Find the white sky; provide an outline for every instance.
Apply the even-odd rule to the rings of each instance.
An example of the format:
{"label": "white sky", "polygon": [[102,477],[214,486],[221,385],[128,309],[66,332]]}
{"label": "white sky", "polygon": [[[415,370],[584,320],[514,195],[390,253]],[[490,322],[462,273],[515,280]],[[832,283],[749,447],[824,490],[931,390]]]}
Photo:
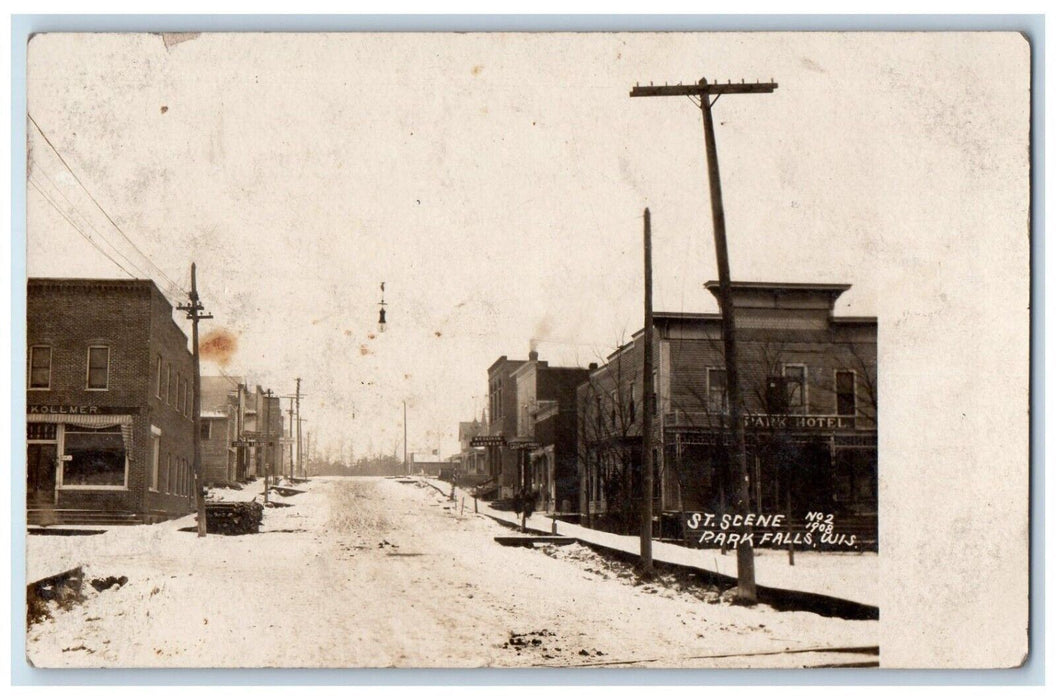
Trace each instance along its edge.
{"label": "white sky", "polygon": [[[641,327],[641,210],[649,205],[653,215],[655,308],[708,312],[716,307],[701,283],[716,276],[699,111],[685,98],[628,98],[633,84],[719,79],[776,80],[781,87],[772,95],[725,96],[714,107],[734,279],[851,283],[837,313],[881,316],[881,330],[899,315],[883,296],[942,264],[942,248],[999,228],[1028,206],[1023,187],[993,187],[1010,173],[1021,175],[1026,156],[1023,106],[1029,93],[1024,40],[1015,35],[949,34],[227,35],[207,35],[167,47],[159,35],[39,35],[29,48],[29,111],[93,195],[142,251],[170,277],[187,287],[190,261],[197,261],[203,302],[214,317],[202,329],[226,328],[239,336],[239,350],[226,369],[286,395],[301,376],[307,426],[323,449],[402,450],[402,401],[408,401],[410,451],[455,451],[457,422],[479,415],[486,402],[486,369],[497,356],[525,357],[532,337],[550,363],[587,365]],[[31,186],[28,191],[28,269],[31,276],[125,277]],[[140,268],[146,268],[30,126],[32,174],[58,205],[96,239],[109,239]],[[385,281],[389,329],[375,339],[379,282]],[[986,287],[985,268],[967,266],[958,279]],[[951,290],[927,289],[938,308]]]}

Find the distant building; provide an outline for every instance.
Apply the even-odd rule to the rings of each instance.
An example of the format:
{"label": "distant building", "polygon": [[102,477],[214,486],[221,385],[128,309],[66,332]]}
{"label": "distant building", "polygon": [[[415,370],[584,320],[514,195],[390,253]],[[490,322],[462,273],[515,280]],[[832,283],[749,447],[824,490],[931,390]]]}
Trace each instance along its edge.
{"label": "distant building", "polygon": [[55,279],[32,278],[27,289],[27,519],[30,524],[109,522],[152,522],[190,513],[194,506],[193,447],[193,361],[186,336],[173,320],[173,307],[150,280]]}
{"label": "distant building", "polygon": [[[832,513],[843,528],[875,543],[877,528],[877,319],[834,316],[835,301],[850,285],[738,283],[733,284],[742,393],[744,397],[751,511],[759,513],[791,513],[800,519],[809,511]],[[654,348],[656,477],[653,498],[666,535],[681,536],[681,513],[692,511],[722,512],[729,506],[734,485],[728,460],[729,414],[720,314],[655,313]],[[643,330],[638,332],[577,390],[581,491],[580,511],[588,522],[612,529],[634,528],[640,494],[641,447]],[[717,282],[706,286],[717,295]]]}
{"label": "distant building", "polygon": [[458,435],[460,446],[460,454],[451,459],[458,462],[458,468],[461,476],[474,478],[486,476],[488,472],[486,457],[486,449],[482,447],[473,447],[471,443],[473,438],[486,434],[486,426],[484,422],[479,420],[475,420],[467,422],[459,422]]}
{"label": "distant building", "polygon": [[[493,436],[514,437],[517,430],[517,407],[516,386],[511,374],[526,362],[522,360],[510,360],[503,354],[488,369],[489,422],[487,434]],[[500,497],[505,498],[511,497],[520,486],[519,457],[517,451],[499,446],[491,446],[486,449],[489,476],[498,484]]]}
{"label": "distant building", "polygon": [[201,381],[201,451],[205,486],[223,486],[240,482],[245,479],[249,455],[248,447],[240,443],[245,417],[246,401],[244,381],[240,378],[223,376],[202,376]]}
{"label": "distant building", "polygon": [[454,465],[449,461],[441,461],[437,460],[429,461],[416,460],[413,454],[410,457],[410,473],[423,475],[427,476],[438,477],[442,475],[451,473],[454,469]]}
{"label": "distant building", "polygon": [[537,509],[546,512],[574,513],[578,507],[577,449],[576,434],[576,387],[588,379],[588,369],[569,367],[552,367],[545,361],[540,361],[537,351],[529,352],[529,359],[511,374],[516,389],[517,405],[516,433],[513,442],[526,487],[538,494]]}
{"label": "distant building", "polygon": [[256,477],[264,478],[266,469],[269,477],[279,476],[287,472],[287,451],[284,440],[285,429],[279,397],[273,396],[269,398],[259,385],[251,390],[243,384],[242,393],[245,403],[241,441],[246,447],[246,462],[244,479]]}

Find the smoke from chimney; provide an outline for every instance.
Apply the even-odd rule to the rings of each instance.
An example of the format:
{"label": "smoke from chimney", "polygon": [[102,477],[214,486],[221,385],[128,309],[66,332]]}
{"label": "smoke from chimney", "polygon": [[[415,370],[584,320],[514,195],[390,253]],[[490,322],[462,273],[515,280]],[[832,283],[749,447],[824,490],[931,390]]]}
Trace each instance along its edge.
{"label": "smoke from chimney", "polygon": [[530,351],[535,352],[540,341],[545,339],[551,334],[552,328],[552,324],[549,316],[543,316],[537,323],[530,339]]}

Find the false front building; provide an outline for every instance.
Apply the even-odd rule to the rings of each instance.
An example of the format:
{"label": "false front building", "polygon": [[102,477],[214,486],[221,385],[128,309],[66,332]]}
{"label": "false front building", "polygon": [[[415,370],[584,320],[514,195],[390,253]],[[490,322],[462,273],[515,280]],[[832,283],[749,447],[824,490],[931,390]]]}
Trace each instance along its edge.
{"label": "false front building", "polygon": [[[740,380],[744,400],[750,511],[757,513],[789,513],[799,521],[809,512],[832,514],[843,531],[858,533],[858,541],[875,545],[877,529],[877,379],[875,318],[835,317],[834,302],[850,285],[733,283]],[[725,512],[732,508],[733,479],[727,454],[731,437],[720,314],[660,313],[654,314],[654,437],[656,470],[654,512],[660,513],[655,533],[681,538],[683,514],[696,511]],[[610,529],[635,531],[640,491],[642,411],[646,410],[641,381],[644,334],[641,330],[578,388],[580,511],[587,522]],[[718,283],[708,283],[707,288],[717,295]]]}
{"label": "false front building", "polygon": [[517,455],[523,487],[536,494],[536,508],[542,512],[574,514],[578,499],[578,483],[576,467],[576,416],[575,399],[577,386],[588,379],[588,369],[573,367],[552,367],[532,350],[527,361],[511,373],[517,398],[516,437],[507,440],[507,449]]}
{"label": "false front building", "polygon": [[193,447],[193,361],[184,332],[174,323],[172,306],[150,280],[32,279],[27,284],[27,518],[29,524],[152,522],[186,514],[194,508]]}

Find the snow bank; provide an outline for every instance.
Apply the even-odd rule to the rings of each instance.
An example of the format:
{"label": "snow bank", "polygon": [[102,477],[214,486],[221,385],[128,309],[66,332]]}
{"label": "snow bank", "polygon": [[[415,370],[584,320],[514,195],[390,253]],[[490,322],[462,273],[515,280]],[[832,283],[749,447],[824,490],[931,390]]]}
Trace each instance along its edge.
{"label": "snow bank", "polygon": [[[787,551],[757,548],[755,562],[757,584],[766,587],[825,595],[879,608],[879,567],[877,554],[870,552],[857,553],[796,551],[794,567],[789,565]],[[725,556],[717,549],[698,549],[665,542],[653,541],[653,555],[655,561],[693,567],[733,578],[737,576],[736,552],[732,550]],[[639,554],[639,540],[637,536],[619,535],[557,520],[556,534],[574,537],[584,542],[635,555]],[[515,513],[493,509],[483,502],[478,502],[479,511],[497,519],[520,526],[520,516]],[[528,527],[546,532],[553,532],[553,520],[542,514],[533,514],[526,522]],[[445,493],[450,493],[450,484],[436,480],[426,480]],[[456,488],[456,497],[472,502],[472,495]]]}

